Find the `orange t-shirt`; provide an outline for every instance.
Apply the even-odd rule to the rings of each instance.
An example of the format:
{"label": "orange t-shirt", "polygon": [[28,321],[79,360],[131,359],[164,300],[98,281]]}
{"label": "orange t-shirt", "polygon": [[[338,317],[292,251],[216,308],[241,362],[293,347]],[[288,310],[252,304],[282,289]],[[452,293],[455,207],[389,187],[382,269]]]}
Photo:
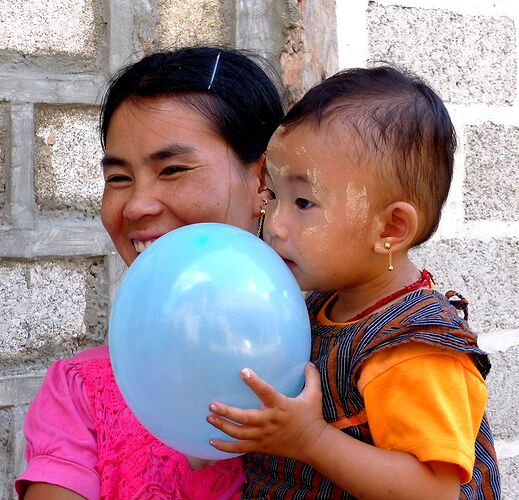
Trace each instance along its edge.
{"label": "orange t-shirt", "polygon": [[[412,454],[421,462],[436,461],[450,463],[460,466],[460,483],[470,482],[475,460],[475,443],[487,402],[487,393],[483,377],[477,369],[471,355],[419,342],[410,342],[380,351],[365,361],[360,369],[358,387],[364,399],[365,412],[358,416],[363,422],[367,418],[374,443],[377,447]],[[324,306],[316,317],[319,322],[325,324],[335,324],[325,316]],[[358,418],[344,420],[345,426],[358,424]]]}
{"label": "orange t-shirt", "polygon": [[385,449],[406,452],[416,456],[421,462],[434,461],[451,463],[459,466],[461,484],[470,481],[475,461],[475,443],[487,401],[487,394],[485,384],[470,355],[416,342],[382,351],[366,361],[361,369],[358,387],[364,398],[367,417],[375,445]]}

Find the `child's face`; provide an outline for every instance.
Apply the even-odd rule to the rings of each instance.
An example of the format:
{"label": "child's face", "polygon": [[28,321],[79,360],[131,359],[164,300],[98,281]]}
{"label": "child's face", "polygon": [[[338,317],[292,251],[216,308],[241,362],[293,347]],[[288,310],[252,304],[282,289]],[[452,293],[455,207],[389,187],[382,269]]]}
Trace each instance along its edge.
{"label": "child's face", "polygon": [[360,145],[342,129],[338,134],[331,126],[321,127],[317,130],[307,125],[301,125],[285,135],[279,129],[272,138],[267,149],[267,162],[266,185],[273,193],[265,193],[265,198],[270,198],[267,206],[264,233],[265,239],[284,260],[291,269],[303,290],[321,290],[346,289],[361,284],[368,279],[376,266],[372,266],[374,237],[381,232],[381,220],[378,216],[380,192],[375,186],[376,180],[366,165],[360,164],[355,153]]}

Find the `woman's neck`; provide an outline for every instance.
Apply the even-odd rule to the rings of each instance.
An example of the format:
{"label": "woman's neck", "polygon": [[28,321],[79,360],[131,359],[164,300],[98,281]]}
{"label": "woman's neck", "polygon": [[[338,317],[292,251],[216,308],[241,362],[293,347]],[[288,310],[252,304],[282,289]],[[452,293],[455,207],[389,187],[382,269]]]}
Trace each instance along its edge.
{"label": "woman's neck", "polygon": [[[420,272],[416,266],[407,258],[394,263],[395,271],[386,271],[363,283],[353,288],[338,290],[337,295],[337,299],[327,313],[328,318],[332,321],[337,322],[345,322],[356,316],[363,311],[372,306],[382,299],[391,295],[407,286],[420,278]],[[383,304],[381,307],[385,307],[394,301]]]}

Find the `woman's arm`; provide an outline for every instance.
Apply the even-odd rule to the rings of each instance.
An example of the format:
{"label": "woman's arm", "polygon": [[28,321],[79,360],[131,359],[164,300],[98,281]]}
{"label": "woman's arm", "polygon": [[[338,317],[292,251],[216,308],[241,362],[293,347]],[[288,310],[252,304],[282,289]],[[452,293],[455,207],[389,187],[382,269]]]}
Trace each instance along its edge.
{"label": "woman's arm", "polygon": [[65,488],[47,483],[31,483],[27,489],[25,494],[22,498],[25,500],[43,500],[41,499],[50,500],[84,500],[85,497],[81,496],[74,492]]}
{"label": "woman's arm", "polygon": [[311,466],[344,490],[359,498],[408,499],[412,498],[427,499],[458,499],[460,484],[458,466],[445,463],[429,462],[424,464],[411,454],[381,449],[355,439],[326,423],[322,416],[320,379],[316,368],[307,367],[305,390],[296,398],[287,398],[276,391],[251,371],[245,372],[243,378],[264,404],[260,410],[242,410],[214,402],[209,409],[214,413],[208,417],[209,422],[240,441],[232,442],[213,440],[212,444],[220,450],[232,452],[258,452],[294,458]]}

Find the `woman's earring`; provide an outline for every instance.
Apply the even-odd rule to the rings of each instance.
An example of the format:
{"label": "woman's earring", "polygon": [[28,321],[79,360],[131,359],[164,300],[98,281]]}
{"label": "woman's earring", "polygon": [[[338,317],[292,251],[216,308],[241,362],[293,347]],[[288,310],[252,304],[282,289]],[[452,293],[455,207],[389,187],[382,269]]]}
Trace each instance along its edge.
{"label": "woman's earring", "polygon": [[390,249],[391,248],[391,244],[389,242],[385,242],[384,247],[389,250],[389,255],[388,253],[389,258],[388,269],[389,271],[393,271],[394,269],[392,261],[392,253]]}
{"label": "woman's earring", "polygon": [[[262,233],[265,216],[266,212],[265,208],[262,207],[260,210],[260,214],[258,224],[257,234],[256,234],[258,238],[263,239],[262,237]],[[268,201],[267,199],[262,199],[263,203],[263,207],[267,205]]]}

